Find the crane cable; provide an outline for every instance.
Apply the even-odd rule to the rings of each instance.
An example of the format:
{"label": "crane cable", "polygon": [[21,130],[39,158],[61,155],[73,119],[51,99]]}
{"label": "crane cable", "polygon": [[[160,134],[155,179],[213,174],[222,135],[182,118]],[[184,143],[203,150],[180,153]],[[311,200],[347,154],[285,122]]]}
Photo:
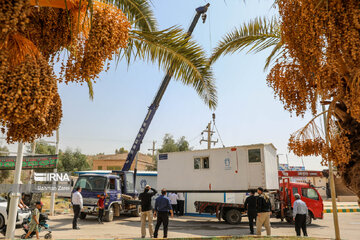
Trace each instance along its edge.
{"label": "crane cable", "polygon": [[[216,131],[218,135],[220,140],[223,147],[224,149],[225,147],[225,146],[222,139],[217,127],[215,121],[215,117],[213,117],[213,126],[214,126]],[[215,116],[215,114],[212,115]]]}

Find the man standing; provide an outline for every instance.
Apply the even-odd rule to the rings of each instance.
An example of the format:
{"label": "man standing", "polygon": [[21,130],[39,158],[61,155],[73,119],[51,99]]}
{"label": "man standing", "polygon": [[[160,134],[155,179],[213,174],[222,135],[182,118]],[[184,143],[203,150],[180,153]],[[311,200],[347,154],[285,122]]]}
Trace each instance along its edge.
{"label": "man standing", "polygon": [[295,221],[295,229],[297,236],[301,236],[301,232],[300,230],[301,228],[304,236],[309,236],[307,235],[306,222],[306,218],[308,213],[308,209],[305,203],[301,200],[301,196],[297,193],[295,195],[294,193],[295,200],[296,199],[293,205],[293,217]]}
{"label": "man standing", "polygon": [[[149,226],[149,230],[150,238],[154,237],[153,236],[153,218],[151,200],[153,196],[157,194],[157,191],[149,186],[150,185],[146,185],[144,192],[139,195],[139,198],[141,202],[141,237],[145,239],[146,233],[146,218],[148,218]],[[152,190],[151,191],[151,192],[148,191]]]}
{"label": "man standing", "polygon": [[179,213],[178,212],[178,197],[176,193],[170,193],[169,196],[170,201],[172,206],[172,208],[175,214]]}
{"label": "man standing", "polygon": [[259,195],[257,198],[257,210],[256,229],[256,233],[257,235],[261,235],[262,226],[264,225],[265,226],[267,235],[270,236],[271,234],[270,222],[270,218],[271,210],[270,211],[271,206],[269,197],[264,192],[263,188],[259,187],[257,191]]}
{"label": "man standing", "polygon": [[164,232],[163,238],[167,238],[168,226],[169,218],[168,213],[170,212],[172,218],[174,217],[173,212],[170,201],[166,196],[166,189],[162,189],[161,192],[162,195],[157,198],[155,204],[155,208],[154,215],[157,216],[157,223],[155,228],[154,237],[155,238],[159,237],[158,236],[158,231],[160,227],[161,224],[163,224],[163,228]]}
{"label": "man standing", "polygon": [[257,213],[256,207],[257,203],[256,202],[257,200],[255,196],[255,190],[251,190],[250,192],[250,196],[246,198],[244,205],[244,206],[247,211],[248,218],[249,222],[250,234],[254,234],[254,227],[253,229],[254,220],[256,219]]}
{"label": "man standing", "polygon": [[72,194],[72,202],[74,214],[73,223],[73,229],[80,229],[77,225],[77,221],[79,217],[81,210],[83,207],[83,199],[81,193],[81,187],[77,187],[76,190],[77,191]]}
{"label": "man standing", "polygon": [[176,195],[178,195],[178,201],[177,199],[178,206],[177,204],[178,209],[176,210],[178,210],[178,214],[179,216],[183,216],[184,214],[185,201],[184,194],[183,192],[180,192]]}

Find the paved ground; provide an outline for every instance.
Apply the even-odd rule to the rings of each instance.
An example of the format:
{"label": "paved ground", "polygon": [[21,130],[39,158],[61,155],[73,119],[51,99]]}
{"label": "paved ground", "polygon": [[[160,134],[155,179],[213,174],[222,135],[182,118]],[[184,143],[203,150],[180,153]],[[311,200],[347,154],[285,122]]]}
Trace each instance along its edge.
{"label": "paved ground", "polygon": [[[53,230],[53,237],[58,239],[91,238],[103,239],[118,238],[136,238],[140,237],[140,225],[139,218],[129,217],[121,217],[110,223],[106,223],[100,226],[96,221],[95,217],[89,217],[85,220],[80,220],[80,230],[71,230],[72,214],[52,217],[49,223]],[[249,234],[247,222],[235,226],[226,224],[223,222],[219,222],[213,218],[183,217],[171,219],[169,230],[169,237],[189,237],[210,236],[233,235],[245,235]],[[359,239],[360,219],[360,213],[339,213],[341,233],[342,239]],[[309,236],[327,238],[334,238],[334,232],[333,227],[332,214],[325,214],[325,219],[314,221],[312,226],[308,228]],[[291,236],[295,234],[293,226],[286,223],[282,223],[276,219],[272,219],[272,235],[283,236]],[[20,229],[16,229],[16,236],[19,237],[24,232]],[[44,231],[39,236],[45,236]],[[160,232],[160,238],[163,232]]]}

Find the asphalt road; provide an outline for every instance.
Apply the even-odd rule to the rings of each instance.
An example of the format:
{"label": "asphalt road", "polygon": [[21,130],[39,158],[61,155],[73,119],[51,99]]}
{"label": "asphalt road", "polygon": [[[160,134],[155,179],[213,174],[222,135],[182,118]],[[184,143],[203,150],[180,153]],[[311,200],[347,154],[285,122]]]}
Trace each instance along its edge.
{"label": "asphalt road", "polygon": [[[49,223],[53,231],[53,237],[57,239],[103,239],[126,238],[140,238],[140,219],[135,217],[121,217],[117,218],[112,222],[101,225],[97,223],[96,218],[91,216],[84,220],[79,220],[80,231],[71,229],[72,218],[72,214],[51,217]],[[223,222],[218,222],[215,218],[183,217],[176,217],[170,221],[168,237],[195,237],[208,236],[247,235],[249,232],[247,219],[243,219],[243,222],[239,225],[229,225]],[[342,239],[360,239],[360,213],[339,213],[340,226]],[[323,238],[334,238],[332,214],[325,214],[325,219],[314,221],[312,225],[308,227],[309,236]],[[293,236],[295,233],[293,225],[288,224],[276,219],[272,219],[272,235],[277,236]],[[18,238],[24,233],[22,229],[17,229],[15,234]],[[41,232],[39,236],[44,237],[46,232]],[[162,237],[162,232],[161,230],[158,237]],[[263,235],[265,233],[263,228]]]}

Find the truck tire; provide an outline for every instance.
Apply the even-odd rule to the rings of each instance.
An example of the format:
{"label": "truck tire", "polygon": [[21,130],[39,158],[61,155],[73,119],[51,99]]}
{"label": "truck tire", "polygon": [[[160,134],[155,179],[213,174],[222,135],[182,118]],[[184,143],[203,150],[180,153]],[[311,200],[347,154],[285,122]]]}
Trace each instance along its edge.
{"label": "truck tire", "polygon": [[87,214],[85,212],[81,212],[79,216],[80,219],[84,220],[86,218]]}
{"label": "truck tire", "polygon": [[312,214],[310,211],[308,215],[307,213],[306,220],[306,225],[311,225],[312,221]]}
{"label": "truck tire", "polygon": [[3,216],[2,215],[1,213],[0,216],[0,230],[4,228],[3,227],[5,226],[5,220]]}
{"label": "truck tire", "polygon": [[239,224],[241,221],[241,212],[239,210],[235,209],[232,209],[226,212],[226,222],[233,225],[235,224]]}
{"label": "truck tire", "polygon": [[108,211],[105,212],[105,216],[104,219],[106,222],[110,222],[113,221],[114,215],[114,211],[113,207],[110,207]]}
{"label": "truck tire", "polygon": [[292,224],[294,223],[293,218],[288,216],[285,218],[285,219],[287,223]]}

